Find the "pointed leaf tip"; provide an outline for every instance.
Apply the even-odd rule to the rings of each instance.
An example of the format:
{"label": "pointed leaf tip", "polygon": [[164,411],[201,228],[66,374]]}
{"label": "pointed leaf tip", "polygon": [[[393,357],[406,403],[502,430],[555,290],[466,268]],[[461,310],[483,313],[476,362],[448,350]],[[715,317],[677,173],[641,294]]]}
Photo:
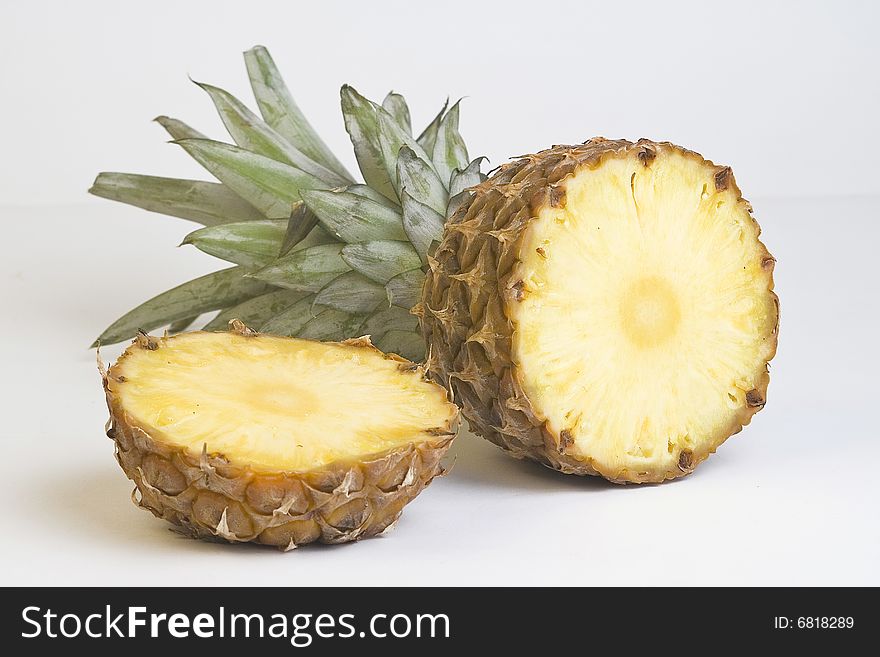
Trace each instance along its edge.
{"label": "pointed leaf tip", "polygon": [[421,146],[407,133],[387,110],[361,95],[349,85],[344,85],[341,90],[342,109],[347,130],[350,136],[361,171],[367,184],[393,201],[398,201],[397,176],[397,167],[398,155],[403,146],[407,146],[429,166],[433,166],[430,158]]}
{"label": "pointed leaf tip", "polygon": [[468,153],[464,142],[459,132],[459,99],[449,110],[441,121],[432,153],[432,159],[435,167],[445,186],[450,186],[452,172],[456,169],[463,170],[468,166]]}
{"label": "pointed leaf tip", "polygon": [[487,178],[481,171],[482,162],[488,159],[482,156],[475,159],[471,162],[463,169],[455,169],[452,173],[449,192],[450,197],[453,197],[466,189],[478,184]]}
{"label": "pointed leaf tip", "polygon": [[431,122],[418,137],[417,141],[424,149],[427,153],[432,154],[433,152],[437,134],[441,121],[447,110],[449,102],[448,96],[441,109]]}
{"label": "pointed leaf tip", "polygon": [[382,107],[389,112],[406,134],[412,136],[412,129],[410,112],[407,103],[402,95],[391,91],[386,96],[382,103]]}
{"label": "pointed leaf tip", "polygon": [[207,225],[262,219],[263,215],[254,207],[226,186],[213,182],[167,178],[114,172],[102,172],[96,178],[88,193],[131,205],[150,211],[177,217]]}
{"label": "pointed leaf tip", "polygon": [[265,123],[286,139],[293,147],[314,162],[328,169],[347,182],[352,182],[352,177],[310,124],[294,100],[272,58],[268,50],[262,46],[256,46],[243,54],[254,96]]}
{"label": "pointed leaf tip", "polygon": [[396,202],[397,198],[392,180],[385,162],[379,138],[379,122],[375,105],[360,94],[351,85],[345,84],[340,89],[340,100],[346,130],[349,135],[361,173],[367,185]]}
{"label": "pointed leaf tip", "polygon": [[171,137],[173,141],[185,139],[207,139],[207,136],[191,127],[182,121],[165,115],[161,115],[154,118],[155,122],[162,126]]}

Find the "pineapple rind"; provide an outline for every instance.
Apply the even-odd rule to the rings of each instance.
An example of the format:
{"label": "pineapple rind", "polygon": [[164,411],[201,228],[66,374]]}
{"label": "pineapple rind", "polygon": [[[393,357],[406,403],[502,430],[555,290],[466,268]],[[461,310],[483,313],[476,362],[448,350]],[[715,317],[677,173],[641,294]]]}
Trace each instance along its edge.
{"label": "pineapple rind", "polygon": [[[716,166],[696,154],[668,143],[614,141],[594,139],[581,146],[560,146],[504,165],[492,178],[475,188],[475,192],[449,220],[444,238],[431,259],[421,305],[416,308],[429,351],[428,367],[437,381],[450,388],[473,430],[519,458],[530,458],[562,472],[599,475],[616,482],[657,482],[687,474],[732,434],[738,432],[765,403],[768,380],[767,363],[775,353],[778,322],[778,300],[772,290],[773,259],[758,239],[759,229],[728,168]],[[762,344],[758,360],[743,381],[749,384],[731,403],[710,433],[672,443],[674,457],[665,452],[652,457],[610,458],[596,450],[586,449],[582,437],[548,416],[548,401],[535,394],[535,363],[523,368],[517,309],[540,281],[526,280],[523,269],[535,245],[529,242],[541,215],[566,208],[566,185],[578,173],[633,159],[648,168],[656,159],[681,158],[711,169],[714,190],[739,207],[749,223],[751,250],[763,272],[764,289],[758,291],[765,320],[752,327],[755,342]],[[551,316],[544,321],[557,324],[571,321],[569,317]],[[627,450],[624,439],[615,449],[618,457]],[[623,405],[639,402],[621,398],[612,403]]]}
{"label": "pineapple rind", "polygon": [[[361,445],[354,444],[348,456],[339,451],[310,468],[290,469],[283,460],[278,468],[269,461],[250,463],[247,449],[236,451],[234,440],[224,443],[228,453],[211,449],[212,439],[207,436],[200,451],[193,442],[175,442],[151,424],[133,416],[120,389],[133,384],[122,375],[126,357],[141,351],[155,351],[159,359],[169,343],[182,337],[156,338],[141,336],[103,377],[110,417],[108,436],[115,441],[117,461],[135,485],[133,500],[141,507],[174,524],[189,536],[235,542],[254,542],[290,549],[309,542],[340,543],[378,535],[393,525],[406,504],[417,496],[443,469],[439,461],[452,442],[457,426],[457,411],[441,393],[440,426],[425,426],[419,435],[396,436],[380,452],[364,453]],[[380,354],[366,339],[319,345],[321,349],[350,351],[354,361],[379,360],[400,369],[400,376],[424,378],[422,369],[396,356]],[[247,339],[241,335],[198,333],[183,336],[203,335],[213,339]],[[258,335],[255,339],[286,340],[289,339]]]}

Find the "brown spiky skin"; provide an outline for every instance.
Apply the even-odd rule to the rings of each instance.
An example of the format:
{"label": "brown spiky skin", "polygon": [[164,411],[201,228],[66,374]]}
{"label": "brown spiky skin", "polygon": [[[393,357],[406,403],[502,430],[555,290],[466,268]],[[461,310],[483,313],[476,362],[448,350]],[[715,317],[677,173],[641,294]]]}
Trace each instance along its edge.
{"label": "brown spiky skin", "polygon": [[[448,221],[443,238],[430,259],[421,303],[413,310],[419,317],[428,352],[428,367],[435,379],[450,390],[472,430],[518,458],[529,458],[566,474],[599,475],[618,483],[663,482],[689,473],[731,435],[738,432],[765,403],[769,376],[765,362],[760,385],[746,395],[746,402],[727,431],[695,452],[682,451],[676,468],[641,471],[603,469],[599,463],[581,460],[567,453],[570,439],[552,432],[536,412],[522,388],[521,374],[511,357],[512,336],[515,329],[507,314],[507,306],[522,297],[522,282],[515,277],[525,230],[543,205],[565,206],[565,181],[581,167],[599,168],[605,158],[635,153],[646,167],[662,150],[673,149],[702,162],[707,162],[698,154],[665,142],[593,139],[581,145],[555,147],[501,166],[492,177],[473,188],[470,197]],[[716,167],[715,182],[718,189],[731,188],[745,208],[752,209],[743,198],[728,167]],[[778,299],[772,291],[772,268],[775,261],[766,250],[762,265],[771,272],[769,292],[776,305],[776,321],[770,339],[775,354],[778,324]]]}
{"label": "brown spiky skin", "polygon": [[[337,461],[319,469],[301,472],[280,471],[276,472],[254,471],[246,464],[229,462],[222,454],[205,451],[200,455],[156,440],[130,417],[109,384],[124,385],[114,371],[124,356],[109,371],[101,371],[110,417],[106,434],[114,441],[116,460],[135,485],[131,499],[139,506],[177,526],[182,533],[191,537],[231,542],[255,542],[287,550],[312,542],[336,544],[372,537],[391,529],[404,507],[445,470],[440,461],[454,439],[457,428],[457,414],[447,426],[430,430],[431,438],[371,456],[365,460]],[[161,339],[140,336],[129,349],[161,347]],[[357,348],[376,350],[365,337],[341,343]],[[397,360],[402,368],[417,368],[410,362],[390,353],[386,358]]]}

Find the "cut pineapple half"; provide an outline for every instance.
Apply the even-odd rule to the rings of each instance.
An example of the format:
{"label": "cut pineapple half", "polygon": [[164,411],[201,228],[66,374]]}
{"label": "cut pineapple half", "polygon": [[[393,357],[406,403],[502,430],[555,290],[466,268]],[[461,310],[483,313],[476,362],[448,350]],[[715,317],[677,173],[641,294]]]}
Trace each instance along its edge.
{"label": "cut pineapple half", "polygon": [[254,541],[288,548],[312,541],[341,542],[378,534],[394,522],[405,504],[416,496],[441,470],[439,461],[454,436],[458,412],[442,388],[425,380],[422,369],[403,359],[381,353],[366,338],[337,344],[255,334],[238,325],[239,331],[226,333],[192,332],[164,338],[140,337],[104,376],[111,416],[110,436],[116,441],[118,461],[137,487],[140,505],[186,529],[192,535],[238,541]]}
{"label": "cut pineapple half", "polygon": [[657,482],[687,474],[765,404],[769,362],[777,347],[778,306],[772,279],[774,261],[759,238],[760,231],[728,168],[717,166],[694,153],[668,143],[593,140],[579,146],[561,146],[512,162],[475,188],[473,196],[452,218],[432,260],[419,315],[431,352],[429,367],[439,381],[452,389],[473,429],[512,453],[569,473],[598,474],[617,482]]}
{"label": "cut pineapple half", "polygon": [[763,403],[767,363],[775,347],[776,306],[769,291],[771,258],[758,238],[759,230],[745,203],[729,185],[716,185],[717,167],[676,149],[667,149],[646,168],[635,152],[609,158],[597,169],[584,168],[564,183],[565,205],[544,205],[524,236],[517,278],[524,281],[522,300],[509,300],[508,307],[514,324],[513,357],[519,365],[519,379],[535,410],[565,442],[567,454],[619,479],[622,474],[688,471],[740,425],[741,408]]}

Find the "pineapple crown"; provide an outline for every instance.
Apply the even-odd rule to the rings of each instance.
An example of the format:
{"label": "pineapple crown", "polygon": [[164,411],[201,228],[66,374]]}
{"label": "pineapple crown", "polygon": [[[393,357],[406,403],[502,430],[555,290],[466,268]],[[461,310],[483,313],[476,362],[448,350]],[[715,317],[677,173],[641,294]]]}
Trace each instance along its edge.
{"label": "pineapple crown", "polygon": [[243,55],[261,118],[228,92],[208,84],[196,83],[209,95],[234,143],[214,141],[178,120],[163,116],[156,119],[179,145],[220,182],[175,179],[124,173],[100,173],[89,191],[95,195],[203,224],[182,241],[235,265],[184,283],[145,302],[111,324],[92,345],[115,343],[166,325],[171,333],[184,330],[205,313],[220,310],[203,328],[223,331],[233,318],[263,332],[330,341],[370,334],[378,347],[416,360],[424,357],[424,345],[410,310],[420,299],[429,249],[441,236],[445,221],[465,199],[469,188],[485,179],[480,170],[482,158],[470,160],[459,130],[459,104],[445,105],[418,137],[413,136],[409,109],[403,96],[391,91],[379,106],[346,84],[341,90],[342,114],[364,182],[359,184],[319,137],[295,103],[266,48],[257,45]]}

